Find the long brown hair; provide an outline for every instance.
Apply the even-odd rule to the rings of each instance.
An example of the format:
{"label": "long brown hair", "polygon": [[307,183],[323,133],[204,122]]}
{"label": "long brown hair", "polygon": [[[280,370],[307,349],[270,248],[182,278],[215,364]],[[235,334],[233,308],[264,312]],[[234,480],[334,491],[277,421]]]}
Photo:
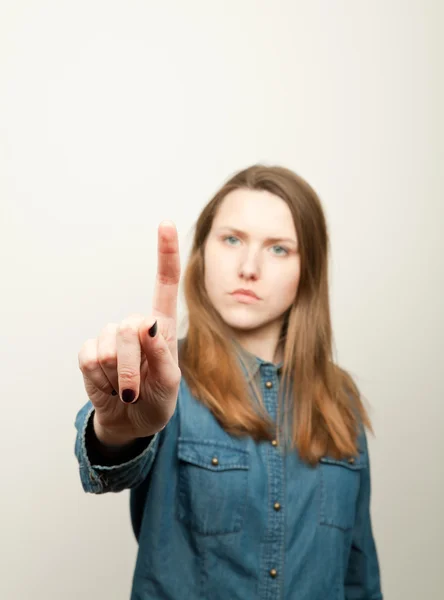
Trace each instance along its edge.
{"label": "long brown hair", "polygon": [[281,334],[283,353],[283,382],[291,382],[292,395],[283,393],[287,385],[280,385],[279,404],[279,417],[284,424],[290,420],[288,441],[297,448],[301,458],[311,464],[315,464],[326,454],[338,458],[350,457],[358,452],[357,439],[360,426],[364,426],[371,430],[371,424],[357,387],[350,375],[333,362],[332,337],[328,281],[328,262],[329,240],[325,216],[318,196],[305,180],[286,168],[255,165],[239,172],[226,182],[201,212],[196,224],[192,249],[184,277],[184,291],[188,312],[188,331],[180,350],[180,369],[193,395],[209,408],[225,430],[234,435],[249,435],[258,441],[282,437],[283,426],[272,423],[265,410],[254,402],[238,359],[229,330],[210,302],[204,286],[204,246],[217,210],[228,193],[239,188],[269,191],[284,200],[292,213],[298,240],[301,264],[300,282],[294,302],[286,315]]}

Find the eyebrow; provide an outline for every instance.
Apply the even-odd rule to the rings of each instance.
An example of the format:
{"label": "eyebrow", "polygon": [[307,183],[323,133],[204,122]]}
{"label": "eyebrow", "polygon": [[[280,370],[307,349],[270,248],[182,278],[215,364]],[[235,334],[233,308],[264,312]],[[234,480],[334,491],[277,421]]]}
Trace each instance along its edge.
{"label": "eyebrow", "polygon": [[[266,239],[266,243],[287,242],[294,244],[297,247],[297,242],[295,239],[282,237],[270,237]],[[234,233],[240,237],[244,237],[248,238],[249,237],[247,233],[240,230],[234,227],[228,226],[222,226],[218,228],[218,231],[226,230]]]}

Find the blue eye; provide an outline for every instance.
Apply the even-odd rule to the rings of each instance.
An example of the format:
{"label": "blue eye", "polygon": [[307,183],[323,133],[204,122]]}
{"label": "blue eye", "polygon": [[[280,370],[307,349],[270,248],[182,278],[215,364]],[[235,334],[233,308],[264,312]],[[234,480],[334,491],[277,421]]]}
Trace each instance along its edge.
{"label": "blue eye", "polygon": [[[277,256],[285,256],[289,254],[289,250],[288,249],[284,247],[279,245],[276,245],[272,247],[273,251],[277,249],[278,251],[273,253]],[[233,235],[228,235],[230,236],[223,236],[223,242],[229,243],[227,244],[233,246],[238,242],[240,242],[239,238]]]}
{"label": "blue eye", "polygon": [[[239,241],[237,237],[230,235],[232,236],[228,236],[224,237],[224,241],[232,240]],[[229,245],[234,245],[230,243],[229,243]]]}
{"label": "blue eye", "polygon": [[289,254],[288,253],[288,250],[282,246],[277,246],[273,246],[274,249],[277,249],[275,248],[282,250],[284,254],[283,254],[280,252],[276,255],[280,256]]}

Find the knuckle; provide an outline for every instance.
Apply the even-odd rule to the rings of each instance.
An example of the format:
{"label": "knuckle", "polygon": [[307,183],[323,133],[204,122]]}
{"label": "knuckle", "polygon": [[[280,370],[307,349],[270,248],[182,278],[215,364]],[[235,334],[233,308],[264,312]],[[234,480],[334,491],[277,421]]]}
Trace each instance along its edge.
{"label": "knuckle", "polygon": [[98,366],[98,362],[97,358],[91,357],[86,357],[80,360],[79,361],[79,366],[82,372],[88,373],[92,373],[96,370]]}
{"label": "knuckle", "polygon": [[84,342],[79,352],[79,357],[87,354],[91,352],[91,349],[95,347],[96,343],[96,340],[91,338]]}
{"label": "knuckle", "polygon": [[173,286],[178,284],[180,280],[180,270],[178,270],[173,273],[159,273],[157,274],[157,278],[158,282],[162,285],[169,286]]}
{"label": "knuckle", "polygon": [[129,381],[134,381],[140,378],[140,371],[137,369],[130,366],[119,367],[119,378],[120,380]]}
{"label": "knuckle", "polygon": [[141,323],[143,322],[144,318],[143,316],[137,313],[133,313],[123,319],[118,327],[120,328],[118,329],[124,329],[129,328],[133,330],[137,331]]}
{"label": "knuckle", "polygon": [[96,339],[90,339],[85,342],[82,347],[78,354],[78,360],[79,368],[83,371],[89,371],[93,370],[97,368]]}
{"label": "knuckle", "polygon": [[112,353],[105,353],[101,355],[100,355],[98,359],[99,363],[106,368],[110,368],[108,369],[115,368],[117,365],[117,358],[116,354]]}
{"label": "knuckle", "polygon": [[121,322],[121,323],[118,328],[118,334],[122,337],[132,337],[136,334],[138,333],[138,327],[133,322],[126,319]]}
{"label": "knuckle", "polygon": [[152,350],[152,355],[153,353],[154,357],[160,359],[165,357],[168,351],[165,345],[156,345]]}

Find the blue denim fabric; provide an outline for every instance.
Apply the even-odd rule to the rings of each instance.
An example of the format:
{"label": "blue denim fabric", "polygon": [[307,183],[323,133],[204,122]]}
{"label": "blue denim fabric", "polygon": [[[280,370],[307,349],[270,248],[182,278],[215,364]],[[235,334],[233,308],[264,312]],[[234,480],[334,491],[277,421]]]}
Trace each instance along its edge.
{"label": "blue denim fabric", "polygon": [[[90,464],[85,439],[86,427],[93,414],[93,406],[89,402],[79,411],[76,421],[77,435],[75,449],[80,468],[80,478],[85,491],[98,494],[130,489],[131,519],[139,547],[133,580],[131,600],[174,600],[197,599],[220,600],[382,600],[379,567],[370,518],[370,468],[366,437],[362,430],[359,442],[360,452],[353,462],[324,457],[318,466],[310,467],[301,461],[296,451],[286,452],[269,442],[256,443],[249,437],[237,438],[225,432],[206,408],[193,397],[182,378],[176,412],[166,428],[154,437],[148,447],[137,457],[122,465],[110,467]],[[276,365],[256,359],[265,406],[275,420],[280,376]]]}

